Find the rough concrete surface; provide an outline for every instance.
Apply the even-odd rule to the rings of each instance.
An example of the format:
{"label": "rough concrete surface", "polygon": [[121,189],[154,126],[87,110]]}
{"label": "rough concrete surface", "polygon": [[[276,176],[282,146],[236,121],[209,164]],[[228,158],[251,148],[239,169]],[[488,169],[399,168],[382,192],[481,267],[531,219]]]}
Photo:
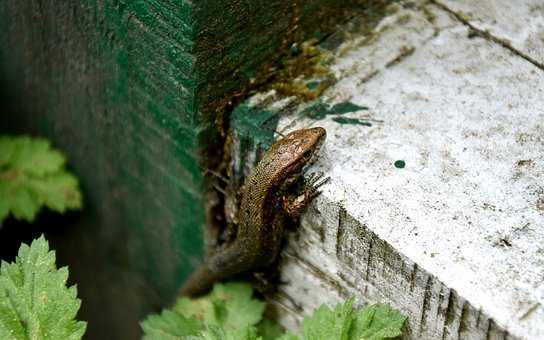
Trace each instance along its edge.
{"label": "rough concrete surface", "polygon": [[544,2],[540,0],[490,0],[484,1],[462,0],[435,0],[435,4],[442,5],[444,9],[453,13],[461,20],[466,22],[470,26],[498,40],[515,50],[521,56],[529,59],[544,69]]}
{"label": "rough concrete surface", "polygon": [[[497,26],[497,35],[512,38],[509,48],[491,37],[473,33],[473,29],[457,16],[447,0],[443,5],[419,2],[401,3],[397,11],[375,28],[371,38],[354,36],[337,48],[333,69],[339,80],[319,100],[331,105],[347,101],[368,108],[342,115],[343,121],[333,114],[319,121],[294,115],[282,118],[280,129],[284,131],[305,126],[324,126],[329,134],[321,159],[309,171],[323,171],[332,179],[303,218],[300,229],[290,234],[289,243],[283,254],[282,276],[290,284],[283,285],[273,299],[286,326],[293,328],[305,314],[324,302],[331,303],[353,295],[360,303],[389,302],[409,316],[406,339],[544,339],[544,70],[533,61],[542,59],[541,51],[520,48],[528,46],[528,34],[523,34],[523,43],[517,44],[514,38],[520,36],[518,27],[489,19],[489,29]],[[519,23],[527,22],[536,30],[532,36],[541,37],[544,33],[534,17],[521,9],[511,14],[531,17],[514,19]],[[479,1],[479,8],[504,6],[510,8],[506,1]],[[459,3],[470,12],[469,1]],[[493,13],[483,10],[487,19]],[[524,58],[525,53],[535,60]]]}

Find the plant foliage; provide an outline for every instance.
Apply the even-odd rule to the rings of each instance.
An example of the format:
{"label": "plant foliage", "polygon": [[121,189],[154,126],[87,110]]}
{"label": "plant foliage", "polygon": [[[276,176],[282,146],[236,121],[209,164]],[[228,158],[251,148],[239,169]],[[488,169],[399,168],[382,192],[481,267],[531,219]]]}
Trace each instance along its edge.
{"label": "plant foliage", "polygon": [[353,300],[349,300],[332,308],[323,305],[316,310],[312,316],[305,317],[303,322],[301,336],[290,333],[284,334],[280,327],[267,319],[263,319],[264,303],[252,297],[252,291],[250,285],[242,283],[215,284],[213,291],[207,296],[197,299],[180,298],[172,309],[163,311],[161,315],[151,315],[141,323],[144,333],[144,339],[149,340],[177,339],[184,340],[275,340],[375,340],[392,339],[401,335],[406,318],[388,305],[378,304],[359,309],[353,308]]}
{"label": "plant foliage", "polygon": [[163,311],[161,315],[151,315],[141,324],[145,334],[143,338],[147,340],[170,339],[208,339],[254,340],[259,339],[257,326],[263,317],[265,303],[253,298],[251,286],[243,283],[229,283],[222,285],[215,285],[213,290],[208,296],[197,299],[180,298],[171,310]]}
{"label": "plant foliage", "polygon": [[2,261],[0,268],[0,339],[13,340],[41,339],[46,340],[81,339],[86,329],[86,323],[74,320],[81,303],[77,296],[76,286],[66,287],[69,270],[65,267],[57,269],[55,263],[55,252],[49,250],[47,240],[42,236],[38,239],[33,241],[30,247],[24,244],[20,248],[15,263],[7,263]]}
{"label": "plant foliage", "polygon": [[62,213],[69,209],[80,209],[82,205],[82,196],[79,189],[77,178],[66,171],[65,166],[66,160],[62,153],[51,148],[50,144],[47,140],[25,136],[0,136],[0,224],[10,213],[17,219],[32,222],[43,205],[52,210]]}

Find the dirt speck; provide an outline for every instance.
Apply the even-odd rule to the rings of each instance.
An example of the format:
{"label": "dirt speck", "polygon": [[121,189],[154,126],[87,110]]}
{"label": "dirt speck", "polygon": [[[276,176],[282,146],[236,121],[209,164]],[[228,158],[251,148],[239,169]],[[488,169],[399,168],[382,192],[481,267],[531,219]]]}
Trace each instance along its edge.
{"label": "dirt speck", "polygon": [[536,207],[540,212],[544,214],[544,196],[540,196],[542,197],[539,197],[536,203]]}
{"label": "dirt speck", "polygon": [[534,161],[530,159],[525,159],[523,160],[518,160],[516,163],[517,166],[520,167],[533,167],[534,165]]}

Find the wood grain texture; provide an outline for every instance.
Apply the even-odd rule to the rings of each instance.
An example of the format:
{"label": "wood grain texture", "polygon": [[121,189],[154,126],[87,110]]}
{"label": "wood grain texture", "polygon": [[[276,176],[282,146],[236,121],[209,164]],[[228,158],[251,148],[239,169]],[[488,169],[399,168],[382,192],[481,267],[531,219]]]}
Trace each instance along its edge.
{"label": "wood grain texture", "polygon": [[[309,313],[322,302],[334,303],[352,297],[357,297],[366,303],[381,302],[388,301],[410,316],[404,335],[406,339],[515,339],[510,334],[496,324],[492,319],[430,273],[399,252],[393,247],[339,206],[331,207],[330,202],[322,202],[308,215],[321,212],[303,220],[302,227],[296,234],[297,240],[291,239],[283,255],[282,276],[288,282],[298,282],[294,284],[285,284],[271,299],[285,325],[298,328],[300,321],[300,316]],[[332,214],[336,214],[336,221],[330,220]],[[327,204],[327,210],[322,209]]]}
{"label": "wood grain texture", "polygon": [[[171,8],[158,8],[158,3],[144,1],[114,2],[4,1],[0,6],[2,29],[0,39],[2,46],[1,74],[2,90],[13,111],[2,114],[2,131],[45,135],[53,140],[54,145],[67,153],[70,166],[81,180],[84,193],[85,210],[75,224],[66,227],[63,234],[50,232],[48,236],[59,255],[59,262],[70,266],[70,281],[78,284],[79,295],[83,300],[81,318],[88,321],[88,338],[136,338],[141,334],[137,321],[171,301],[181,281],[198,261],[202,250],[201,229],[204,223],[203,180],[198,162],[198,136],[206,128],[194,123],[196,110],[190,106],[194,99],[193,60],[186,42],[191,37],[182,20],[174,20],[184,8],[181,4]],[[169,32],[174,32],[188,37],[174,39]],[[161,18],[164,13],[172,13],[172,18]]]}
{"label": "wood grain texture", "polygon": [[78,284],[79,295],[83,300],[80,317],[88,322],[88,338],[111,338],[134,339],[140,336],[139,319],[171,302],[182,281],[200,260],[203,252],[203,231],[211,201],[202,169],[215,166],[220,159],[225,107],[229,105],[233,93],[244,94],[254,77],[295,41],[308,38],[316,31],[324,34],[338,21],[350,16],[353,8],[364,5],[365,1],[336,2],[332,0],[254,1],[93,0],[72,2],[52,0],[7,0],[0,3],[0,95],[4,109],[0,116],[0,132],[36,134],[50,138],[55,146],[66,152],[72,169],[81,180],[85,198],[85,209],[73,224],[62,229],[63,233],[48,231],[48,237],[58,253],[59,262],[70,266],[70,281]]}

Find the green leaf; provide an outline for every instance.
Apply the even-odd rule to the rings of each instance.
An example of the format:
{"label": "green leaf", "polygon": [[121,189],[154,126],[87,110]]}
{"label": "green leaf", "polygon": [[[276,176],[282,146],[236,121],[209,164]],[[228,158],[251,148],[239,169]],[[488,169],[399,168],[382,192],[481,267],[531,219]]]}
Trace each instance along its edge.
{"label": "green leaf", "polygon": [[257,326],[259,333],[263,339],[264,340],[273,340],[279,338],[284,335],[284,331],[283,327],[272,321],[270,319],[264,318]]}
{"label": "green leaf", "polygon": [[299,340],[301,339],[297,336],[291,333],[287,333],[275,339],[278,340]]}
{"label": "green leaf", "polygon": [[231,282],[223,285],[215,285],[211,295],[211,299],[217,310],[217,315],[221,325],[226,329],[240,329],[249,326],[253,326],[257,324],[261,321],[265,307],[265,303],[252,297],[253,293],[251,286],[246,283]]}
{"label": "green leaf", "polygon": [[160,316],[156,315],[149,316],[146,320],[141,323],[146,339],[216,339],[239,340],[254,340],[259,339],[258,330],[255,326],[261,321],[265,306],[264,302],[254,299],[250,284],[233,282],[224,284],[216,284],[212,292],[207,296],[197,299],[180,298],[171,310],[163,312]]}
{"label": "green leaf", "polygon": [[187,317],[195,317],[207,324],[219,326],[226,329],[240,329],[247,326],[253,326],[261,321],[265,306],[264,302],[257,300],[252,297],[252,289],[249,284],[243,283],[232,282],[224,284],[216,284],[212,292],[207,296],[203,298],[191,300],[186,298],[180,298],[172,310]]}
{"label": "green leaf", "polygon": [[31,138],[27,136],[22,136],[18,137],[3,139],[3,142],[9,144],[16,144],[11,148],[15,150],[11,153],[10,163],[12,167],[28,174],[40,176],[57,172],[63,167],[65,160],[64,156],[58,151],[51,149],[49,141],[39,138]]}
{"label": "green leaf", "polygon": [[343,304],[336,305],[332,311],[327,305],[322,305],[316,310],[312,316],[304,318],[302,326],[305,340],[325,340],[329,339],[346,340],[350,339],[349,336],[350,329],[353,319],[353,300],[349,299]]}
{"label": "green leaf", "polygon": [[398,337],[402,334],[402,329],[406,319],[400,312],[393,309],[388,304],[375,304],[362,309],[356,314],[353,327],[351,333],[351,338],[359,340],[375,340],[390,339]]}
{"label": "green leaf", "polygon": [[203,322],[217,324],[214,313],[214,308],[209,296],[196,299],[191,299],[184,297],[179,298],[175,304],[172,309],[175,312],[188,318],[193,317]]}
{"label": "green leaf", "polygon": [[230,330],[228,331],[220,327],[216,326],[211,326],[204,331],[197,337],[192,337],[187,339],[194,340],[257,340],[262,340],[262,338],[258,336],[258,332],[255,327],[251,326],[244,327],[240,329]]}
{"label": "green leaf", "polygon": [[55,253],[49,250],[47,240],[42,236],[38,239],[33,241],[30,247],[24,244],[20,247],[16,262],[11,264],[2,261],[0,268],[0,339],[42,339],[46,340],[67,339],[81,339],[86,329],[86,323],[74,320],[82,302],[77,298],[76,286],[66,287],[68,272],[66,267],[57,270],[55,263]]}
{"label": "green leaf", "polygon": [[59,151],[53,150],[47,140],[25,136],[16,137],[2,136],[0,140],[0,224],[10,213],[17,219],[33,222],[41,207],[45,206],[52,210],[62,213],[69,209],[82,209],[82,197],[77,179],[65,170],[65,158]]}
{"label": "green leaf", "polygon": [[325,305],[320,306],[312,315],[303,319],[303,334],[302,339],[291,333],[284,334],[280,326],[267,319],[263,319],[264,303],[253,298],[250,285],[243,283],[227,283],[225,284],[216,284],[212,292],[206,296],[196,299],[180,298],[172,309],[159,315],[151,316],[141,324],[145,334],[144,339],[153,340],[170,339],[191,340],[328,340],[378,340],[394,338],[401,335],[401,331],[406,318],[388,305],[375,305],[358,310],[353,308],[353,298],[331,309]]}
{"label": "green leaf", "polygon": [[187,336],[196,335],[203,329],[202,323],[194,318],[188,318],[174,312],[166,310],[159,315],[150,315],[146,320],[141,323],[142,328],[145,334],[143,338],[145,340],[172,339],[185,339]]}

